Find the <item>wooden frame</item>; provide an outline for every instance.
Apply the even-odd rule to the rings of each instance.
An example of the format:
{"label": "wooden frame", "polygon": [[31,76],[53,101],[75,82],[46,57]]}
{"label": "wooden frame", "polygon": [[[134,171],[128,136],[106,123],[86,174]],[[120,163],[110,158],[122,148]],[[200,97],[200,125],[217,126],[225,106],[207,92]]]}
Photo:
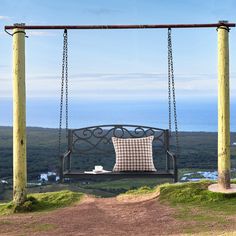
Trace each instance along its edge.
{"label": "wooden frame", "polygon": [[[27,173],[26,162],[26,137],[25,96],[25,30],[31,29],[32,30],[55,30],[66,29],[92,30],[126,29],[130,29],[177,28],[209,28],[213,27],[218,29],[218,111],[218,170],[219,174],[218,183],[220,189],[230,189],[230,151],[229,146],[230,140],[229,99],[229,39],[228,34],[230,27],[236,27],[235,23],[230,23],[227,21],[219,21],[218,23],[208,24],[183,24],[149,25],[78,25],[42,26],[27,26],[23,23],[19,24],[19,23],[9,26],[5,26],[5,32],[12,36],[13,36],[13,69],[14,82],[13,91],[14,95],[13,100],[13,107],[14,111],[13,118],[13,144],[13,154],[14,158],[13,170],[14,168],[13,175],[14,188],[13,195],[14,203],[17,205],[23,204],[26,198]],[[13,33],[10,33],[6,30],[13,30]]]}

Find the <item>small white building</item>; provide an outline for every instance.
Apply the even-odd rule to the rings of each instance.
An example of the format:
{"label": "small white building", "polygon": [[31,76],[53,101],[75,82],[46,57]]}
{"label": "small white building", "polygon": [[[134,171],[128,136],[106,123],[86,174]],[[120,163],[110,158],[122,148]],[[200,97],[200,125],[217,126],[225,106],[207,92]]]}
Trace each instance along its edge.
{"label": "small white building", "polygon": [[40,179],[39,180],[43,182],[46,181],[46,182],[52,179],[56,179],[54,180],[57,181],[59,180],[59,176],[56,176],[58,175],[54,172],[46,172],[48,173],[44,173],[40,174]]}
{"label": "small white building", "polygon": [[8,181],[4,180],[0,180],[1,184],[8,184]]}

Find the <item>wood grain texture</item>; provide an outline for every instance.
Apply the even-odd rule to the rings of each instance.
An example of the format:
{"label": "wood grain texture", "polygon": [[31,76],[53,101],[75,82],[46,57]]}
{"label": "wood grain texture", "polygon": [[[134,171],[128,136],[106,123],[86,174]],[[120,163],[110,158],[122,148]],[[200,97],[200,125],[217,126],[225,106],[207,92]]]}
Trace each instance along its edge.
{"label": "wood grain texture", "polygon": [[223,26],[218,28],[218,172],[219,176],[218,178],[218,182],[221,188],[226,189],[230,188],[230,117],[229,102],[230,104],[229,97],[229,42],[228,35],[229,29]]}
{"label": "wood grain texture", "polygon": [[26,164],[26,106],[25,83],[25,35],[23,29],[15,29],[13,36],[13,183],[13,200],[16,205],[20,205],[25,202],[26,196],[27,175]]}

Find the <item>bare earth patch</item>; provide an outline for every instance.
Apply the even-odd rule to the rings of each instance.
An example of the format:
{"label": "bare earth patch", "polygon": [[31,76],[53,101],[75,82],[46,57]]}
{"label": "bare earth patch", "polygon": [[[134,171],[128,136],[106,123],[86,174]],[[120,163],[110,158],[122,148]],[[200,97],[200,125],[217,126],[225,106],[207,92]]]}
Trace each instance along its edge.
{"label": "bare earth patch", "polygon": [[[102,198],[86,197],[81,203],[70,207],[64,208],[49,212],[23,214],[19,214],[8,216],[0,217],[0,236],[29,235],[58,235],[68,236],[91,235],[105,235],[114,236],[125,235],[134,236],[171,235],[183,235],[191,225],[193,228],[198,227],[194,221],[187,221],[176,218],[177,210],[161,203],[156,199],[140,202],[125,202],[119,201],[115,198]],[[218,225],[213,222],[208,223],[212,225],[207,225],[207,231],[216,235],[215,230],[227,227],[227,220],[222,226]],[[230,231],[236,230],[236,219],[233,218],[234,224],[231,223]]]}

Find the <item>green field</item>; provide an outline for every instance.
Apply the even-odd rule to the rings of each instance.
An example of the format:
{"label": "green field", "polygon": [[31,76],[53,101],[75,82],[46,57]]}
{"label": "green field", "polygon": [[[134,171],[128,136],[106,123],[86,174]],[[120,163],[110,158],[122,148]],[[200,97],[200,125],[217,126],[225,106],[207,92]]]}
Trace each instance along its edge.
{"label": "green field", "polygon": [[[204,170],[216,169],[217,161],[217,133],[191,132],[182,132],[180,134],[181,154],[178,160],[178,165],[180,169],[180,179],[185,173],[193,172],[192,178],[198,178],[199,174],[195,171]],[[35,182],[41,173],[51,171],[57,172],[59,167],[58,156],[58,129],[34,128],[27,128],[27,140],[28,144],[27,153],[27,166],[28,182]],[[171,180],[148,179],[150,180],[138,179],[124,179],[124,180],[97,182],[90,182],[86,184],[82,182],[61,185],[55,184],[28,188],[30,192],[37,192],[56,191],[64,189],[79,191],[107,197],[116,195],[120,193],[146,185],[152,187],[163,182],[167,182]],[[0,185],[0,200],[4,200],[11,199],[12,189],[11,185],[12,181],[12,127],[0,127],[0,179],[4,179],[8,180],[10,184],[7,186]],[[79,168],[83,170],[92,169],[95,164],[102,164],[99,162],[103,157],[101,154],[93,153],[88,159],[84,158],[83,161],[79,162]],[[231,153],[232,167],[236,168],[236,147],[232,146]],[[105,163],[101,163],[107,165],[111,169],[116,158],[112,157]],[[236,140],[236,133],[231,133],[231,141]],[[63,136],[63,148],[66,149],[66,140]],[[75,158],[74,163],[78,165],[76,158]],[[235,178],[236,174],[234,173],[232,177]]]}
{"label": "green field", "polygon": [[[58,171],[59,166],[58,155],[58,129],[36,128],[27,128],[27,141],[28,145],[27,152],[28,178],[30,180],[35,180],[43,172],[54,171]],[[180,132],[180,139],[181,153],[178,160],[178,164],[179,168],[215,169],[217,164],[217,133],[191,132]],[[0,127],[0,178],[11,178],[12,174],[12,127]],[[100,164],[99,160],[103,160],[102,164],[111,170],[115,160],[113,156],[107,159],[107,163],[102,159],[102,155],[98,153],[92,153],[86,160],[86,156],[82,161],[78,162],[74,157],[74,163],[78,165],[79,162],[79,168],[85,170],[92,169],[95,164]],[[236,167],[236,146],[231,148],[232,158],[232,167]],[[236,133],[231,133],[231,141],[236,140]],[[66,140],[63,136],[63,149],[66,149]]]}

